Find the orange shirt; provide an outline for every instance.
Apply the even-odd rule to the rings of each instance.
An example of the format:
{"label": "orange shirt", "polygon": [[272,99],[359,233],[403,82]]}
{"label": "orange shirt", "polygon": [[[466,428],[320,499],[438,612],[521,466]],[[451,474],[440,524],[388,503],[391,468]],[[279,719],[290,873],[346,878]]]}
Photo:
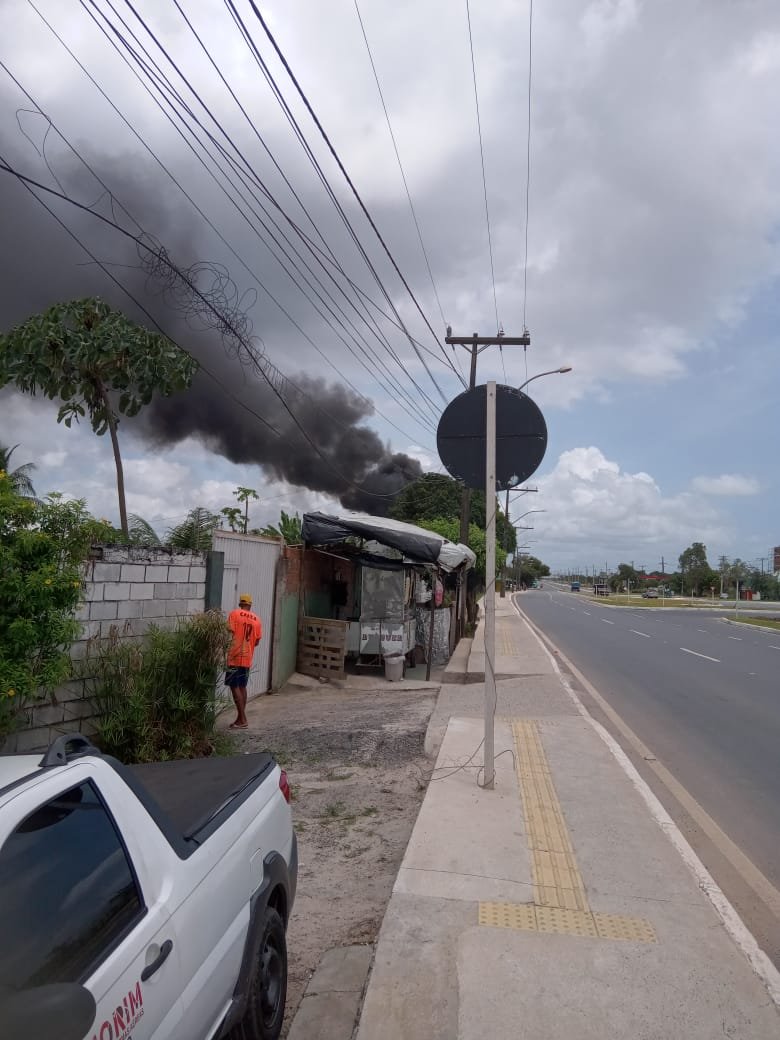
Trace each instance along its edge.
{"label": "orange shirt", "polygon": [[233,639],[227,655],[227,665],[237,667],[251,667],[254,651],[262,636],[262,628],[260,620],[256,614],[248,610],[237,608],[228,615],[228,625],[233,635]]}

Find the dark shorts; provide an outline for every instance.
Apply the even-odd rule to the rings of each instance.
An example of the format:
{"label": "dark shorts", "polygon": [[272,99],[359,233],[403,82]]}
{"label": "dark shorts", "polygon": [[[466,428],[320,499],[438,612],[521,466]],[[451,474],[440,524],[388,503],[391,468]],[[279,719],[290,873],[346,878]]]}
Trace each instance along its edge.
{"label": "dark shorts", "polygon": [[247,686],[249,673],[250,669],[247,667],[235,666],[231,666],[227,668],[225,675],[225,685],[231,687],[243,687]]}

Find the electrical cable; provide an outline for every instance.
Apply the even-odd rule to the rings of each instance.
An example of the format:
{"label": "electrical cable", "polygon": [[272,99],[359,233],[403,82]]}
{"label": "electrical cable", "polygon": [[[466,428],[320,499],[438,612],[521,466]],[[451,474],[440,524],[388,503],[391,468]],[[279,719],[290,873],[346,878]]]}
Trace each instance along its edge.
{"label": "electrical cable", "polygon": [[[525,250],[524,273],[523,310],[523,332],[527,331],[526,318],[527,288],[528,250],[530,183],[531,128],[531,98],[532,76],[532,38],[533,0],[530,0],[529,15],[528,62],[528,106],[527,129],[527,153],[526,176],[525,221]],[[527,358],[526,360],[526,377],[527,375]]]}
{"label": "electrical cable", "polygon": [[[227,153],[224,148],[204,126],[192,111],[181,96],[164,76],[159,67],[153,60],[149,54],[132,31],[130,29],[131,34],[136,42],[141,47],[149,61],[154,65],[154,69],[150,68],[117,29],[106,17],[104,13],[95,7],[94,0],[87,0],[88,3],[97,10],[99,15],[105,20],[111,31],[119,39],[122,44],[132,55],[135,60],[141,67],[157,88],[163,95],[168,104],[187,130],[192,133],[198,143],[205,149],[208,156],[217,166],[245,204],[262,223],[262,220],[253,208],[243,193],[236,186],[234,181],[225,172],[225,171],[208,151],[189,125],[185,121],[181,114],[176,108],[169,95],[173,94],[174,97],[185,110],[195,121],[214,145],[232,166],[245,184],[247,183],[244,170],[238,168],[235,161],[232,156]],[[337,336],[345,345],[350,350],[352,349],[340,333],[334,327],[328,316],[324,314],[311,299],[292,273],[279,258],[261,234],[235,200],[215,176],[213,172],[206,164],[201,156],[194,149],[192,144],[184,135],[182,131],[173,121],[170,115],[162,106],[160,101],[154,95],[151,91],[148,85],[143,82],[137,71],[130,66],[131,69],[155,102],[174,127],[206,171],[212,177],[231,203],[235,206],[238,212],[254,232],[259,235],[261,239],[274,257],[280,264],[296,286],[304,295],[309,301],[320,316],[326,321]],[[105,29],[100,23],[92,12],[86,6],[85,0],[81,0],[81,5],[121,56],[125,62],[129,64],[128,60],[115,41],[111,39]],[[421,421],[432,433],[432,429],[429,416],[421,412],[421,420],[409,413],[409,408],[399,401],[399,405],[417,422]],[[377,374],[374,368],[366,369],[382,384],[382,379]],[[195,95],[200,100],[199,96],[182,74],[182,77]],[[405,393],[408,398],[408,393],[399,383],[397,387],[399,393]],[[406,372],[401,361],[396,356],[396,360],[406,375]],[[419,407],[412,397],[410,401],[412,407]],[[244,162],[245,167],[251,169],[250,164],[241,156]],[[391,389],[386,388],[392,397],[396,397]],[[119,14],[118,16],[123,25],[128,26]],[[220,125],[212,114],[212,119],[219,128]],[[116,14],[115,9],[108,0],[112,10]],[[208,110],[204,103],[201,100],[201,104]],[[361,344],[355,344],[362,350]],[[424,396],[424,391],[418,387],[418,388]],[[249,190],[254,194],[253,190],[250,186]],[[365,348],[370,350],[367,343]],[[263,221],[263,227],[267,227]],[[271,195],[266,191],[266,195]],[[274,201],[275,205],[279,204]],[[260,185],[264,189],[264,185]],[[258,197],[254,195],[255,199]],[[294,267],[294,261],[292,261]]]}
{"label": "electrical cable", "polygon": [[60,217],[32,188],[36,187],[55,195],[66,201],[73,202],[65,196],[21,174],[12,168],[4,156],[0,152],[0,169],[13,175],[66,232],[117,287],[122,291],[156,328],[158,332],[172,342],[186,355],[195,361],[201,371],[216,383],[231,400],[258,419],[276,436],[282,436],[281,432],[264,418],[260,413],[253,409],[229,390],[215,374],[166,332],[164,328],[145,306],[116,277],[106,264],[95,255]]}
{"label": "electrical cable", "polygon": [[433,275],[427,251],[425,247],[415,209],[412,200],[406,176],[403,167],[398,147],[381,87],[376,67],[357,0],[353,1],[363,37],[387,124],[414,223],[439,311],[443,327],[447,325],[440,299]]}
{"label": "electrical cable", "polygon": [[[113,214],[115,217],[114,204],[116,204],[136,227],[141,238],[148,237],[146,232],[140,223],[116,197],[94,168],[63,134],[50,118],[43,113],[36,101],[1,59],[0,66],[25,96],[37,108],[35,113],[46,121],[47,127],[44,137],[44,142],[52,129],[88,171],[103,189],[103,195],[110,196]],[[330,420],[346,429],[350,429],[343,422],[332,415],[314,398],[282,373],[267,358],[264,363],[269,369],[273,369],[277,377],[283,380],[286,387],[295,391]],[[62,186],[43,153],[37,147],[29,136],[25,134],[42,157],[58,186],[62,191]],[[94,212],[93,205],[89,209]]]}
{"label": "electrical cable", "polygon": [[[360,207],[402,283],[439,347],[444,349],[412,290],[400,269],[339,156],[312,107],[311,103],[299,83],[254,0],[248,0],[250,6],[280,60],[339,168]],[[442,390],[430,371],[424,359],[410,338],[415,350],[446,406],[448,402]],[[445,360],[450,364],[449,359],[444,351]],[[393,306],[396,316],[400,318]]]}
{"label": "electrical cable", "polygon": [[469,0],[465,0],[474,89],[478,134],[481,162],[484,198],[488,238],[491,275],[497,331],[501,331],[497,301],[494,267],[491,229],[489,213],[484,154],[478,93],[474,53]]}
{"label": "electrical cable", "polygon": [[[218,229],[186,189],[114,102],[32,0],[27,2],[74,61],[155,162],[166,174],[187,199],[196,211],[273,303],[285,316],[302,336],[347,385],[383,419],[406,438],[415,439],[387,416],[348,379],[339,368],[272,293]],[[358,360],[372,376],[374,371],[356,356]],[[156,98],[150,93],[151,97],[166,115]],[[421,422],[416,416],[410,415],[415,423]],[[139,74],[131,68],[137,78]],[[148,90],[140,79],[141,85]],[[127,64],[127,60],[122,54],[123,59]],[[345,344],[350,351],[349,344]]]}
{"label": "electrical cable", "polygon": [[[156,251],[139,237],[134,235],[116,223],[66,195],[18,171],[0,153],[0,170],[7,172],[29,187],[34,187],[66,202],[118,231],[124,236],[135,241],[138,247],[151,254],[162,264],[169,268],[173,274],[184,282],[192,293],[210,310],[216,309],[188,278],[186,274],[178,269],[162,251]],[[301,424],[282,395],[257,361],[253,357],[253,367],[266,381],[306,441],[331,471],[335,473],[345,484],[371,497],[382,498],[394,498],[400,491],[417,482],[411,481],[391,493],[370,492],[341,473],[323,453]],[[80,245],[100,268],[108,273],[107,265],[96,257],[42,200],[34,192],[32,193]],[[238,339],[240,334],[225,317],[216,312],[216,318]],[[133,301],[137,302],[112,273],[108,275]],[[254,354],[248,343],[242,343],[243,348],[250,354]],[[161,328],[154,318],[150,317],[156,327]],[[149,313],[142,307],[145,314]]]}

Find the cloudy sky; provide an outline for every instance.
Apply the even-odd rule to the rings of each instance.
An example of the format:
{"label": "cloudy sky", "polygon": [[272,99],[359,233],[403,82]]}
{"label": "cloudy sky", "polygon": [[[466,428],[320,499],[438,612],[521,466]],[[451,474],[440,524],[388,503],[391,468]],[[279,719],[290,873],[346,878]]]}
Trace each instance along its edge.
{"label": "cloudy sky", "polygon": [[[570,364],[572,373],[545,377],[528,387],[548,420],[548,454],[512,514],[536,508],[525,542],[555,568],[673,565],[691,540],[704,540],[712,563],[722,554],[758,562],[780,539],[780,487],[777,474],[780,179],[780,8],[775,0],[537,0],[534,15],[527,293],[524,289],[529,7],[527,0],[470,4],[496,285],[491,272],[465,2],[451,0],[360,0],[359,6],[433,275],[434,291],[407,199],[353,0],[259,3],[263,16],[414,295],[409,295],[380,245],[247,0],[190,0],[178,10],[175,0],[135,0],[110,0],[73,2],[0,0],[0,134],[2,162],[92,208],[90,213],[40,193],[92,254],[92,259],[11,175],[0,172],[1,331],[58,300],[98,293],[138,317],[138,303],[208,368],[191,394],[153,406],[141,421],[121,423],[129,507],[163,531],[195,504],[220,509],[238,484],[259,489],[252,522],[276,521],[280,510],[333,509],[354,484],[368,486],[378,504],[387,486],[423,469],[440,470],[434,431],[444,403],[460,392],[468,358],[440,345],[447,323],[456,335],[495,334],[497,320],[509,336],[529,327],[532,347],[483,351],[477,377],[517,385],[539,372]],[[37,463],[36,488],[84,496],[96,514],[117,517],[109,439],[57,425],[54,405],[5,391],[0,397],[0,443],[19,444],[17,460]],[[136,235],[152,235],[193,278],[208,303],[241,324],[241,345],[214,328],[213,315],[140,266],[136,245],[99,216]],[[303,133],[315,169],[266,78],[263,63]],[[331,187],[366,256],[359,252],[319,176]],[[231,14],[231,5],[248,31],[250,48]],[[134,304],[94,260],[135,296]]]}

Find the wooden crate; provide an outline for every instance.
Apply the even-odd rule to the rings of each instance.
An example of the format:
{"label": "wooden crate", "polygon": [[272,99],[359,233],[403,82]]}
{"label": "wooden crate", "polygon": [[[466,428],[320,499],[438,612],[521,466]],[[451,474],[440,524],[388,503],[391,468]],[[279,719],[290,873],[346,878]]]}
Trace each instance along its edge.
{"label": "wooden crate", "polygon": [[299,673],[316,677],[343,678],[345,674],[346,642],[348,622],[337,620],[307,617],[301,617],[299,629],[297,669]]}

